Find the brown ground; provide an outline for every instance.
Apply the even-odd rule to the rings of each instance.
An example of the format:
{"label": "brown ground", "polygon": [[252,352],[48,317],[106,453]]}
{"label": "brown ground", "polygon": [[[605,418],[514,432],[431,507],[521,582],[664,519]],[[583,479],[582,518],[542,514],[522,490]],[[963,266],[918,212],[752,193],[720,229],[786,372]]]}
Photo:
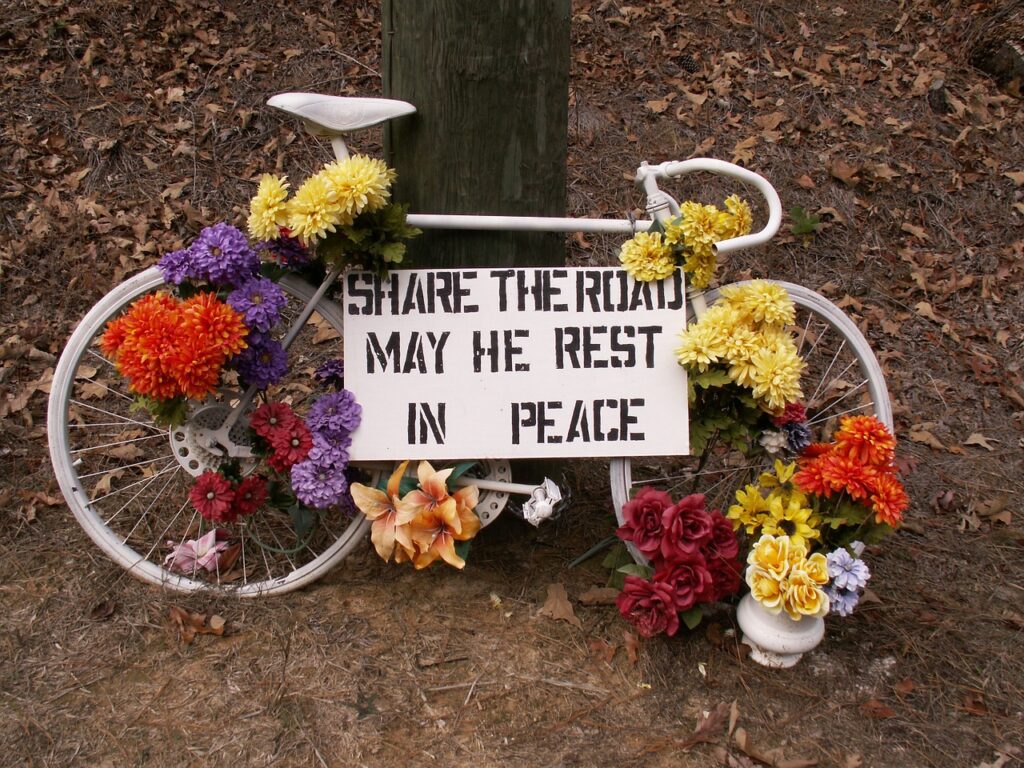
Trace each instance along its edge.
{"label": "brown ground", "polygon": [[[731,612],[714,616],[691,636],[645,642],[631,664],[615,608],[575,606],[582,628],[538,616],[549,583],[564,582],[572,599],[606,578],[595,560],[571,570],[566,565],[612,529],[604,463],[570,465],[575,504],[561,519],[536,531],[505,517],[479,539],[466,572],[390,568],[364,550],[315,587],[285,598],[245,604],[174,598],[125,578],[86,538],[58,499],[45,448],[45,395],[49,373],[75,321],[109,287],[222,216],[238,220],[256,174],[278,166],[299,177],[327,153],[262,104],[268,94],[289,90],[380,94],[377,4],[296,0],[280,11],[233,2],[68,3],[15,1],[0,21],[3,108],[0,183],[2,290],[0,484],[0,592],[5,620],[0,639],[0,764],[33,765],[541,765],[1009,766],[1024,759],[1024,538],[1022,496],[1024,208],[1021,104],[969,65],[964,43],[995,3],[921,1],[894,3],[624,3],[577,0],[574,5],[569,204],[574,213],[619,215],[638,203],[624,176],[641,160],[682,159],[696,153],[743,161],[775,182],[786,205],[819,213],[824,226],[813,238],[781,237],[769,250],[735,260],[729,273],[793,279],[824,291],[860,322],[886,366],[913,503],[905,529],[872,555],[874,599],[851,619],[829,621],[826,642],[792,671],[765,671],[738,656]],[[182,644],[166,618],[171,605],[225,617],[227,634]],[[611,257],[596,238],[571,257],[606,264]],[[709,711],[702,744],[689,737]]]}

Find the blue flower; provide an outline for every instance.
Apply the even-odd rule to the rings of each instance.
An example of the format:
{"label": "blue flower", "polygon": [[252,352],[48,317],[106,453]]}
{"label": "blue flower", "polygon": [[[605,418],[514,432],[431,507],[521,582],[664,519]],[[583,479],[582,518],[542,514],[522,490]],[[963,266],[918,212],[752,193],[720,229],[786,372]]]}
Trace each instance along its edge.
{"label": "blue flower", "polygon": [[831,584],[825,587],[825,593],[829,600],[830,612],[843,617],[849,616],[853,612],[859,601],[859,595],[857,591],[851,590],[837,589]]}
{"label": "blue flower", "polygon": [[870,571],[867,565],[861,560],[854,558],[846,548],[840,548],[826,555],[828,572],[832,585],[839,590],[857,591],[863,589],[870,577]]}
{"label": "blue flower", "polygon": [[286,266],[296,268],[308,264],[311,260],[311,255],[308,249],[297,239],[288,237],[282,237],[276,240],[262,241],[256,245],[256,249],[268,252],[276,259]]}
{"label": "blue flower", "polygon": [[287,355],[281,344],[264,333],[252,332],[246,339],[249,346],[233,359],[232,363],[243,380],[248,384],[263,389],[279,381],[288,371]]}
{"label": "blue flower", "polygon": [[191,255],[188,248],[176,251],[170,252],[161,257],[157,265],[163,276],[165,282],[175,285],[179,285],[190,275],[191,261]]}
{"label": "blue flower", "polygon": [[316,370],[314,375],[320,381],[329,386],[339,389],[344,388],[344,363],[343,359],[331,359],[320,365]]}
{"label": "blue flower", "polygon": [[206,280],[216,285],[224,285],[236,287],[257,274],[260,264],[259,254],[250,247],[246,237],[239,229],[222,222],[202,230],[190,248],[191,276]]}
{"label": "blue flower", "polygon": [[804,422],[792,422],[783,425],[781,428],[786,437],[788,450],[794,454],[801,454],[812,442],[812,435],[810,427]]}

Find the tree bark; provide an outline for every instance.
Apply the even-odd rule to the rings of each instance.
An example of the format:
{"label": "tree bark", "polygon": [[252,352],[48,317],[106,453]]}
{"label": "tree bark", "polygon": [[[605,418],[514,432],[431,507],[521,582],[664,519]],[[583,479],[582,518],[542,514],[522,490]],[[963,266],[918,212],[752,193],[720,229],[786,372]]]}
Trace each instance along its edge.
{"label": "tree bark", "polygon": [[[475,213],[564,216],[565,207],[570,0],[384,0],[382,11],[384,95],[415,104],[417,114],[390,122],[385,129],[385,154],[398,173],[393,197],[418,213]],[[430,231],[410,243],[409,260],[416,266],[432,268],[467,266],[549,266],[565,264],[565,237],[559,234]]]}

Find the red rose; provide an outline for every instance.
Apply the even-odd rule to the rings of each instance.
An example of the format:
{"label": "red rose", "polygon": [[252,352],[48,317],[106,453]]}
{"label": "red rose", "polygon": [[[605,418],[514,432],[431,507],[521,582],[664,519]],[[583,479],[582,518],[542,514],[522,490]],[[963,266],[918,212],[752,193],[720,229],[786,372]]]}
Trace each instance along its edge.
{"label": "red rose", "polygon": [[666,563],[656,570],[653,576],[653,582],[668,587],[673,595],[674,604],[677,611],[684,612],[699,603],[707,602],[714,598],[715,591],[712,575],[703,557],[698,553],[686,561]]}
{"label": "red rose", "polygon": [[713,510],[710,514],[712,521],[712,534],[705,546],[704,554],[708,561],[718,558],[724,558],[728,560],[735,559],[739,553],[739,544],[732,523],[717,510]]}
{"label": "red rose", "polygon": [[616,601],[620,614],[633,625],[643,637],[652,637],[664,631],[669,636],[675,635],[679,628],[679,618],[670,587],[664,584],[653,582],[634,576],[626,576],[624,586]]}
{"label": "red rose", "polygon": [[651,487],[647,486],[639,491],[634,498],[624,505],[622,511],[624,522],[616,531],[618,537],[635,545],[639,551],[649,558],[655,558],[660,550],[663,533],[662,522],[663,512],[673,504],[669,494]]}
{"label": "red rose", "polygon": [[708,560],[707,564],[713,583],[713,595],[710,599],[716,601],[722,600],[738,592],[741,584],[741,575],[744,567],[738,559],[725,559],[716,557]]}
{"label": "red rose", "polygon": [[705,497],[701,494],[691,494],[663,512],[662,519],[663,536],[661,542],[660,553],[665,562],[669,562],[686,560],[699,553],[712,536],[713,525],[711,516],[705,511]]}

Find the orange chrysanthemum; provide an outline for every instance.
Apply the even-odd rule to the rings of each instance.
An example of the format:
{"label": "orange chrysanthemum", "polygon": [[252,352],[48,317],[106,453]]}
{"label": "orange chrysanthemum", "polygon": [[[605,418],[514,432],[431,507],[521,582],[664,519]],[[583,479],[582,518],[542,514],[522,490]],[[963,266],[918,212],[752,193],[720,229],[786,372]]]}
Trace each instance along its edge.
{"label": "orange chrysanthemum", "polygon": [[182,330],[185,335],[191,334],[208,349],[219,351],[225,359],[242,351],[247,346],[244,340],[249,330],[245,324],[242,315],[229,305],[221,301],[211,292],[202,292],[184,301],[182,305],[183,325]]}
{"label": "orange chrysanthemum", "polygon": [[793,475],[792,482],[803,492],[825,497],[830,496],[832,492],[831,485],[824,476],[822,460],[818,459],[812,460],[800,460],[801,469]]}
{"label": "orange chrysanthemum", "polygon": [[874,416],[855,416],[842,418],[840,429],[835,433],[836,451],[862,464],[881,466],[889,464],[892,460],[895,452],[896,440],[886,427]]}
{"label": "orange chrysanthemum", "polygon": [[874,485],[874,481],[878,473],[874,467],[866,466],[853,459],[832,451],[803,464],[802,470],[794,475],[793,480],[802,490],[822,496],[829,497],[838,492],[846,492],[854,501],[867,500]]}
{"label": "orange chrysanthemum", "polygon": [[870,497],[872,506],[877,522],[887,524],[892,527],[898,526],[902,519],[902,513],[909,505],[909,498],[902,484],[893,472],[882,472],[875,479],[873,490]]}
{"label": "orange chrysanthemum", "polygon": [[138,394],[158,399],[169,399],[182,395],[198,399],[210,393],[219,383],[221,369],[228,358],[245,348],[248,330],[241,315],[211,293],[201,293],[183,302],[163,292],[144,296],[133,304],[124,315],[110,322],[100,340],[100,348],[112,358],[119,372],[128,379],[131,389]]}

